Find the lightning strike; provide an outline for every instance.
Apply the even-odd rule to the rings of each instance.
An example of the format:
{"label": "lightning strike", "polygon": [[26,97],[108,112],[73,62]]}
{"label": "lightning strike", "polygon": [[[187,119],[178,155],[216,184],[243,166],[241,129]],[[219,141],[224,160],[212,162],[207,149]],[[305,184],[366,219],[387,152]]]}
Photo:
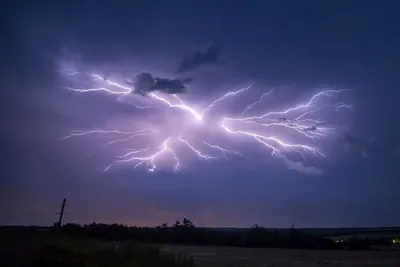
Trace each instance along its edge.
{"label": "lightning strike", "polygon": [[[249,90],[250,86],[234,91],[228,92],[219,98],[213,101],[203,109],[198,110],[192,105],[187,103],[176,95],[164,95],[154,92],[147,94],[155,105],[143,106],[131,104],[137,108],[142,109],[159,107],[159,105],[180,110],[191,115],[190,118],[195,122],[202,122],[201,127],[212,133],[221,130],[227,136],[246,138],[275,155],[292,152],[297,153],[306,159],[306,153],[323,157],[327,157],[317,145],[317,141],[328,138],[337,129],[324,126],[329,123],[315,116],[327,109],[337,112],[345,108],[349,109],[353,107],[342,102],[329,106],[318,105],[318,98],[330,98],[337,94],[348,90],[323,90],[315,94],[307,101],[280,111],[259,112],[253,116],[244,115],[256,105],[261,105],[265,97],[269,96],[274,90],[262,94],[258,101],[252,103],[244,108],[238,117],[229,117],[211,112],[214,107],[230,97],[234,97]],[[219,157],[209,155],[205,151],[219,151],[226,159],[226,153],[239,156],[243,154],[234,149],[223,148],[215,142],[209,142],[199,135],[197,141],[204,145],[201,150],[179,135],[172,134],[165,139],[157,149],[150,147],[135,149],[125,149],[125,154],[117,156],[115,161],[105,168],[107,172],[114,164],[133,163],[135,169],[140,166],[146,166],[149,171],[156,171],[159,160],[164,157],[174,161],[173,170],[176,171],[180,170],[181,162],[173,145],[180,142],[199,158],[205,160],[218,159]],[[101,148],[118,143],[122,143],[127,146],[135,146],[136,136],[154,136],[151,138],[158,138],[164,134],[163,127],[159,129],[147,129],[129,132],[114,130],[71,131],[64,139],[86,136],[97,137],[101,135],[114,136],[112,140],[102,145]],[[101,87],[89,89],[66,87],[66,89],[80,93],[87,93],[102,92],[120,97],[124,97],[133,93],[135,89],[109,80],[97,74],[90,74],[95,83],[103,83]],[[221,119],[219,125],[211,124],[205,116],[206,113]],[[184,131],[193,131],[190,125],[185,127]],[[69,77],[71,72],[64,72]]]}
{"label": "lightning strike", "polygon": [[180,104],[173,104],[166,99],[162,97],[155,94],[156,93],[151,93],[150,96],[162,102],[166,103],[169,107],[181,109],[188,112],[193,115],[194,118],[198,121],[202,121],[202,115],[189,106],[183,103],[183,102],[178,96],[174,95],[173,96],[177,99],[179,100]]}
{"label": "lightning strike", "polygon": [[128,135],[134,135],[141,134],[147,132],[154,132],[158,130],[147,128],[145,129],[144,129],[136,131],[128,131],[108,130],[104,130],[98,129],[89,131],[77,130],[72,130],[69,135],[63,137],[62,139],[65,140],[71,138],[71,137],[88,135],[105,134],[109,134]]}
{"label": "lightning strike", "polygon": [[119,88],[122,89],[126,90],[126,92],[127,94],[131,92],[132,90],[132,88],[130,87],[124,86],[118,83],[109,81],[110,80],[106,80],[100,76],[96,74],[92,74],[93,77],[98,79],[102,79],[106,81],[108,84]]}
{"label": "lightning strike", "polygon": [[102,87],[96,88],[82,89],[78,88],[64,87],[67,89],[76,92],[80,93],[95,92],[99,92],[101,91],[106,92],[110,94],[119,95],[126,95],[130,93],[128,92],[124,92],[114,91],[107,88]]}
{"label": "lightning strike", "polygon": [[222,101],[229,97],[234,96],[241,93],[246,91],[250,89],[251,87],[251,85],[250,85],[246,87],[238,90],[237,91],[229,92],[225,94],[221,97],[212,102],[210,105],[201,112],[201,116],[203,116],[206,112],[214,107],[217,103]]}
{"label": "lightning strike", "polygon": [[236,155],[241,156],[241,153],[233,150],[229,150],[216,145],[212,145],[204,141],[203,142],[204,144],[209,147],[220,151],[220,152],[225,153],[235,154]]}
{"label": "lightning strike", "polygon": [[113,163],[106,167],[105,171],[109,170],[112,166],[113,165],[119,163],[127,163],[131,162],[133,163],[137,163],[134,168],[136,169],[139,165],[146,164],[150,172],[154,172],[156,170],[157,166],[155,162],[160,157],[166,152],[169,151],[173,156],[176,163],[175,164],[175,170],[178,170],[179,166],[179,160],[174,150],[168,146],[168,142],[170,141],[171,137],[168,137],[161,145],[159,150],[154,153],[149,155],[137,156],[132,156],[132,155],[149,150],[150,149],[145,149],[137,150],[130,152],[118,157],[121,160],[117,160],[113,162]]}
{"label": "lightning strike", "polygon": [[116,156],[121,159],[131,156],[131,155],[140,153],[145,152],[149,150],[149,148],[146,148],[142,149],[129,149],[125,151],[131,151],[122,156]]}
{"label": "lightning strike", "polygon": [[263,93],[259,100],[253,103],[246,107],[240,115],[241,116],[242,116],[249,110],[256,105],[261,103],[262,102],[264,97],[269,95],[275,90],[273,89],[267,93]]}
{"label": "lightning strike", "polygon": [[293,144],[287,143],[274,136],[268,136],[256,133],[250,131],[234,130],[230,129],[229,127],[225,125],[225,121],[230,119],[228,118],[224,118],[221,124],[222,128],[227,132],[231,134],[248,136],[253,138],[260,143],[272,150],[272,154],[280,154],[280,149],[276,146],[274,146],[271,142],[276,144],[283,148],[290,149],[301,154],[303,156],[304,156],[298,149],[306,150],[311,152],[317,155],[324,156],[317,147],[309,146],[301,144]]}
{"label": "lightning strike", "polygon": [[305,104],[301,104],[294,107],[289,108],[283,111],[274,111],[262,114],[262,115],[243,118],[237,119],[238,120],[246,120],[263,119],[272,115],[284,115],[303,109],[309,108],[313,108],[312,104],[314,100],[321,96],[332,97],[334,93],[339,93],[346,90],[342,89],[340,90],[327,90],[321,91],[313,95],[309,101]]}
{"label": "lightning strike", "polygon": [[183,139],[182,139],[179,135],[178,140],[187,145],[187,147],[188,147],[196,154],[201,158],[207,160],[213,159],[217,159],[217,157],[210,156],[205,154],[203,154],[198,150],[193,147],[187,140]]}
{"label": "lightning strike", "polygon": [[153,130],[149,132],[146,132],[144,129],[143,131],[139,131],[135,133],[130,135],[127,137],[123,139],[117,139],[109,142],[101,146],[101,148],[105,148],[107,146],[120,142],[126,142],[131,139],[138,136],[153,135],[151,134],[157,133],[160,131],[158,130]]}
{"label": "lightning strike", "polygon": [[156,106],[152,105],[145,106],[141,106],[136,104],[131,103],[129,104],[139,109],[143,109],[156,108]]}

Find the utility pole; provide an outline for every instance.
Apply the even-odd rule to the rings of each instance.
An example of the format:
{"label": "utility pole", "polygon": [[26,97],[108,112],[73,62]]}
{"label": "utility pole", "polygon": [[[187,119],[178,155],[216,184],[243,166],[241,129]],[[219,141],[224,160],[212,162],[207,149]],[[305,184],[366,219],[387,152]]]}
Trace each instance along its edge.
{"label": "utility pole", "polygon": [[59,220],[57,224],[57,227],[61,227],[62,225],[62,221],[64,213],[64,211],[66,203],[66,198],[64,198],[63,201],[61,208],[61,211],[58,213],[57,213],[59,216]]}

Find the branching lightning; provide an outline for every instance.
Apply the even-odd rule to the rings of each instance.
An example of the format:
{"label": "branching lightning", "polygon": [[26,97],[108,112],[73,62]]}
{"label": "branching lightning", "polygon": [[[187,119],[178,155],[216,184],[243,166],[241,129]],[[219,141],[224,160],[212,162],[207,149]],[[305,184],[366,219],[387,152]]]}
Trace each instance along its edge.
{"label": "branching lightning", "polygon": [[213,149],[215,149],[223,153],[233,154],[236,155],[240,156],[243,155],[239,152],[233,150],[229,150],[216,145],[213,145],[208,143],[204,141],[203,142],[204,144],[209,147]]}
{"label": "branching lightning", "polygon": [[[177,109],[190,115],[193,123],[202,122],[202,127],[211,133],[216,135],[222,132],[224,136],[252,141],[262,149],[266,149],[273,155],[278,155],[282,153],[297,153],[304,158],[309,154],[322,157],[326,156],[318,145],[318,141],[326,138],[335,131],[335,127],[326,127],[332,123],[323,120],[319,113],[324,110],[329,109],[333,112],[337,112],[343,109],[352,109],[351,105],[340,102],[333,105],[321,105],[317,102],[322,98],[330,98],[346,90],[336,90],[330,89],[320,91],[310,97],[306,102],[281,110],[274,110],[266,112],[259,112],[255,115],[245,117],[256,105],[265,108],[262,104],[264,99],[272,94],[274,90],[262,94],[258,100],[244,107],[239,116],[230,116],[213,112],[213,108],[228,98],[234,98],[238,95],[246,93],[251,89],[251,85],[244,88],[226,93],[204,108],[199,110],[176,95],[169,95],[153,92],[148,94],[153,104],[148,106],[132,105],[139,109],[144,109],[158,107]],[[194,131],[197,127],[190,128],[190,122],[185,128],[175,134],[165,137],[162,128],[158,129],[149,128],[126,132],[115,129],[109,130],[71,131],[63,140],[85,136],[92,137],[105,136],[112,139],[99,147],[103,148],[120,143],[125,145],[124,154],[116,156],[116,160],[106,167],[105,172],[116,164],[133,163],[135,169],[140,166],[146,166],[149,171],[154,171],[159,168],[159,162],[165,161],[172,162],[174,171],[180,170],[182,160],[179,155],[188,152],[194,156],[206,161],[243,155],[238,150],[240,146],[233,149],[220,146],[216,140],[208,140],[199,133],[195,134],[196,140],[192,142],[183,135],[189,131]],[[86,88],[80,88],[64,87],[68,90],[79,93],[90,93],[101,92],[112,95],[129,95],[135,92],[134,88],[104,78],[97,74],[89,74],[94,83],[100,83],[100,87]],[[135,146],[135,141],[138,136],[159,140],[155,147],[135,148],[126,148],[126,146]],[[220,119],[217,125],[208,123],[210,117]],[[67,76],[79,74],[72,70],[62,72]]]}
{"label": "branching lightning", "polygon": [[250,89],[251,87],[251,85],[248,86],[248,87],[237,90],[238,91],[229,92],[225,94],[221,97],[212,102],[212,103],[201,112],[201,116],[205,116],[203,115],[209,110],[213,108],[217,103],[222,101],[229,97],[234,96],[235,96]]}
{"label": "branching lightning", "polygon": [[187,140],[183,139],[182,139],[179,135],[178,140],[181,142],[187,145],[190,149],[191,150],[196,154],[202,159],[208,160],[211,159],[217,159],[217,157],[215,157],[208,155],[204,154],[198,150],[193,147],[194,146],[190,144]]}
{"label": "branching lightning", "polygon": [[158,101],[166,103],[170,108],[177,108],[190,113],[197,121],[201,121],[203,118],[202,119],[202,114],[196,111],[195,110],[195,109],[185,104],[184,103],[178,96],[174,95],[172,96],[177,99],[178,99],[179,103],[180,104],[174,104],[167,100],[167,99],[154,93],[151,93],[150,96]]}
{"label": "branching lightning", "polygon": [[253,103],[246,107],[240,115],[243,116],[245,113],[256,105],[261,103],[262,102],[264,97],[269,95],[275,90],[272,90],[267,93],[263,93],[259,100]]}
{"label": "branching lightning", "polygon": [[180,164],[178,159],[174,150],[168,146],[169,140],[170,142],[171,136],[162,142],[162,144],[158,150],[152,154],[140,156],[134,156],[134,154],[147,151],[148,149],[144,149],[136,150],[129,152],[121,156],[118,156],[119,160],[117,160],[105,168],[105,172],[113,165],[117,163],[126,163],[130,162],[135,163],[134,169],[143,164],[147,164],[148,170],[152,172],[156,170],[157,166],[156,167],[156,162],[164,153],[169,152],[174,157],[175,163],[174,170],[177,171]]}

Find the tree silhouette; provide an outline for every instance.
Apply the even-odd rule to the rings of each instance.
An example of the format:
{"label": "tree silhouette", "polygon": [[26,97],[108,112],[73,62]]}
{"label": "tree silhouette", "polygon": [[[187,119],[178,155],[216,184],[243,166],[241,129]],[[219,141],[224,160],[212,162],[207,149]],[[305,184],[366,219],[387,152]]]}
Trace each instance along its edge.
{"label": "tree silhouette", "polygon": [[187,228],[193,228],[195,227],[193,223],[193,222],[186,218],[184,218],[183,221],[183,226]]}

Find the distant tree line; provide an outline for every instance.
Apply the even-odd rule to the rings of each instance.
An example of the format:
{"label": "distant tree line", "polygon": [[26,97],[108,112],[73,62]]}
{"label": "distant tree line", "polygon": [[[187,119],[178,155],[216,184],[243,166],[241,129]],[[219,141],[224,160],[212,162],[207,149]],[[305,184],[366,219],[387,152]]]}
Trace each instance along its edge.
{"label": "distant tree line", "polygon": [[236,246],[245,247],[272,248],[322,249],[369,249],[371,244],[370,239],[360,239],[354,238],[344,242],[336,242],[330,239],[317,235],[309,234],[293,227],[286,232],[269,229],[255,225],[246,231],[235,231],[212,229],[198,228],[189,220],[185,218],[182,222],[178,221],[174,224],[170,226],[166,224],[156,227],[132,227],[116,224],[101,224],[93,223],[88,225],[66,224],[61,228],[57,230],[61,233],[69,235],[117,241],[135,241],[145,243],[163,243],[174,244],[197,245]]}

